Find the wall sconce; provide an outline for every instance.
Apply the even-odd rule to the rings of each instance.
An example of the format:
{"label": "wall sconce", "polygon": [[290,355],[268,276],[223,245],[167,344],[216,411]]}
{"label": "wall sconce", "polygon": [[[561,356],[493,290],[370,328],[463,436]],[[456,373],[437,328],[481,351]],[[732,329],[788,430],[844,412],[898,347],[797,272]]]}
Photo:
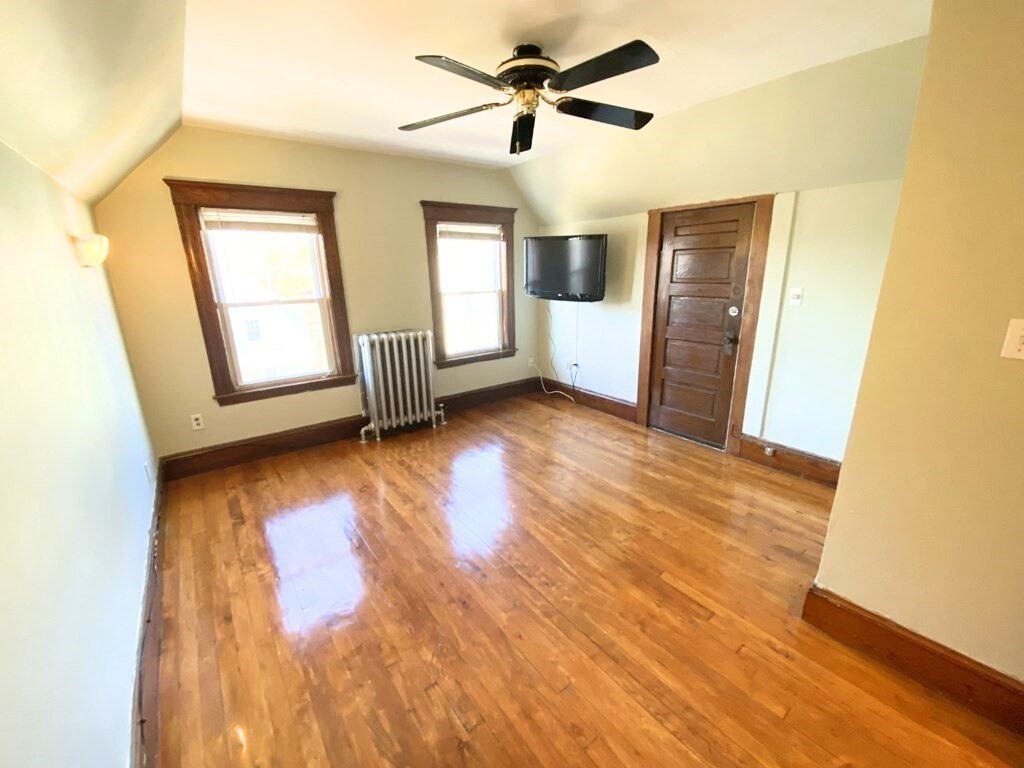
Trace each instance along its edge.
{"label": "wall sconce", "polygon": [[101,265],[107,257],[109,250],[109,239],[105,236],[97,234],[80,235],[71,237],[79,264],[84,267],[96,267]]}

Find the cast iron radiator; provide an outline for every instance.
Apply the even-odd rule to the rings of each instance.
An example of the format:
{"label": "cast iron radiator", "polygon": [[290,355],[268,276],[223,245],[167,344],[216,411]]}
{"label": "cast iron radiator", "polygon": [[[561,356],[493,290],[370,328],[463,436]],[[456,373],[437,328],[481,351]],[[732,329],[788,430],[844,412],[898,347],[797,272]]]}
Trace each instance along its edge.
{"label": "cast iron radiator", "polygon": [[361,334],[356,338],[363,406],[363,414],[371,421],[360,431],[361,441],[366,442],[368,433],[372,432],[379,442],[383,430],[430,421],[432,427],[445,423],[443,406],[437,407],[435,402],[433,374],[434,365],[432,332],[428,330],[404,330],[395,332]]}

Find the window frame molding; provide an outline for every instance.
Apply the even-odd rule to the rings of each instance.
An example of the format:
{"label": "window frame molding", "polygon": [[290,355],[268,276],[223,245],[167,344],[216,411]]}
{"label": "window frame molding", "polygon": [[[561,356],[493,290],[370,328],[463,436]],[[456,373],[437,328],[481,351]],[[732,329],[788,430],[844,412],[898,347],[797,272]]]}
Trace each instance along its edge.
{"label": "window frame molding", "polygon": [[[512,357],[517,353],[515,334],[515,295],[513,291],[514,280],[515,252],[514,220],[517,208],[421,200],[424,217],[432,313],[434,330],[435,365],[440,369],[473,363]],[[444,222],[474,224],[501,224],[506,241],[502,278],[500,307],[502,312],[501,325],[502,344],[500,349],[457,356],[449,356],[445,350],[443,308],[440,287],[440,276],[437,261],[437,225]]]}
{"label": "window frame molding", "polygon": [[[214,398],[221,406],[315,390],[351,385],[356,381],[334,214],[335,192],[165,178],[164,182],[169,187],[182,239],[214,390]],[[330,301],[332,327],[338,372],[329,376],[240,388],[233,381],[228,357],[227,340],[218,311],[209,264],[203,240],[199,215],[199,208],[225,208],[314,214],[322,238]]]}

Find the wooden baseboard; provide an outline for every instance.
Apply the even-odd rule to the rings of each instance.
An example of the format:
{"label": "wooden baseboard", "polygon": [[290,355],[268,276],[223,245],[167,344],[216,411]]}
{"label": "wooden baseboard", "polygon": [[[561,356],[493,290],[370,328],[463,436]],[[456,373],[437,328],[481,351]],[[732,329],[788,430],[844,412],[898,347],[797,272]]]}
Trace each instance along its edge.
{"label": "wooden baseboard", "polygon": [[438,397],[437,402],[445,406],[446,413],[456,412],[521,395],[528,394],[539,390],[539,381],[533,377],[529,378],[478,389]]}
{"label": "wooden baseboard", "polygon": [[358,436],[360,430],[367,422],[361,415],[344,418],[300,427],[284,431],[216,445],[163,457],[161,462],[166,480],[173,480],[250,461],[267,458],[282,453]]}
{"label": "wooden baseboard", "polygon": [[570,386],[556,380],[545,378],[545,385],[549,391],[560,391],[573,397],[577,404],[594,409],[631,422],[636,422],[636,404],[580,388],[574,389]]}
{"label": "wooden baseboard", "polygon": [[[367,420],[361,416],[353,416],[265,435],[166,456],[161,459],[161,469],[166,480],[173,480],[250,461],[267,458],[286,452],[356,437]],[[443,404],[447,413],[453,413],[541,390],[539,379],[532,377],[488,387],[437,397],[437,403]],[[574,396],[578,404],[598,410],[629,421],[635,421],[636,405],[578,388]],[[572,394],[572,389],[558,382],[548,382],[549,386]]]}
{"label": "wooden baseboard", "polygon": [[[740,437],[739,457],[801,477],[819,482],[833,487],[837,485],[841,467],[841,463],[746,435]],[[771,455],[765,453],[766,447],[772,451]]]}
{"label": "wooden baseboard", "polygon": [[[161,468],[166,480],[172,480],[314,446],[357,437],[367,420],[360,415],[300,427],[280,432],[239,440],[166,456],[161,459]],[[530,378],[479,389],[438,397],[437,402],[444,405],[447,412],[455,412],[539,390],[538,379]]]}
{"label": "wooden baseboard", "polygon": [[822,588],[813,585],[804,601],[803,619],[846,644],[878,658],[912,678],[940,690],[978,713],[1019,733],[1024,733],[1024,682],[994,670],[960,653],[939,644]]}
{"label": "wooden baseboard", "polygon": [[164,482],[163,465],[159,464],[157,470],[150,536],[147,557],[147,567],[133,706],[133,724],[131,758],[131,768],[144,768],[157,765],[158,755],[157,744],[158,734],[158,686],[160,639],[162,628],[162,551],[159,544],[164,538],[163,525],[165,518],[163,510],[164,496]]}

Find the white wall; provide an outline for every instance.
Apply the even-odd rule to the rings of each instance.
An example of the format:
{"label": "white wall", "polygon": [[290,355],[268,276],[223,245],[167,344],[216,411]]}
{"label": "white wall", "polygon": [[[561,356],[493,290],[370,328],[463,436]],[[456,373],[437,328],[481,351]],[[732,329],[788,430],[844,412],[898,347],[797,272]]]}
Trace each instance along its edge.
{"label": "white wall", "polygon": [[[797,192],[777,196],[744,423],[744,433],[809,453],[842,461],[898,204],[900,180],[891,180]],[[791,306],[787,295],[795,288],[803,288],[803,303]]]}
{"label": "white wall", "polygon": [[[422,199],[516,207],[516,337],[519,353],[514,357],[445,369],[437,373],[438,392],[447,394],[529,377],[528,359],[536,354],[536,323],[532,303],[522,295],[522,236],[537,232],[534,217],[506,171],[356,151],[327,146],[190,127],[180,129],[96,207],[97,225],[111,238],[113,251],[108,264],[123,331],[153,442],[160,456],[357,414],[360,410],[358,387],[348,386],[225,406],[216,403],[181,238],[164,176],[336,191],[335,212],[351,333],[432,326]],[[188,419],[191,413],[203,413],[207,429],[193,432]]]}
{"label": "white wall", "polygon": [[538,363],[544,373],[566,383],[570,382],[569,366],[573,361],[579,364],[576,383],[578,387],[630,402],[635,402],[637,387],[641,308],[647,216],[641,214],[611,219],[542,228],[542,234],[609,234],[605,300],[597,303],[578,303],[530,299],[538,313]]}
{"label": "white wall", "polygon": [[1024,48],[1020,43],[1024,6],[1019,0],[936,0],[926,65],[897,219],[837,494],[816,583],[872,611],[1002,671],[1024,679],[1024,471],[1024,361],[999,357],[1009,318],[1024,318],[1024,217],[1020,211],[1024,193]]}
{"label": "white wall", "polygon": [[150,450],[103,269],[79,268],[66,233],[91,231],[88,208],[0,142],[0,371],[0,583],[0,765],[22,768],[106,768],[128,764],[135,666],[154,488],[144,470]]}

